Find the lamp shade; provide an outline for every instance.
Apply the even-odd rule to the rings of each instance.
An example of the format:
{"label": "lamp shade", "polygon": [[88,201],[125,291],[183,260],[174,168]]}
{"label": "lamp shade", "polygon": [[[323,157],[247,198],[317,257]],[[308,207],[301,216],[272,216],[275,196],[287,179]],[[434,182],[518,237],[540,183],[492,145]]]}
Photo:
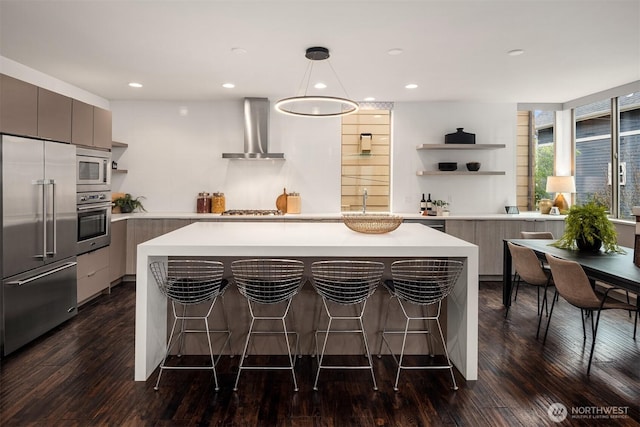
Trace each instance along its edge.
{"label": "lamp shade", "polygon": [[573,176],[548,176],[547,179],[546,188],[546,192],[551,193],[576,193],[575,181]]}

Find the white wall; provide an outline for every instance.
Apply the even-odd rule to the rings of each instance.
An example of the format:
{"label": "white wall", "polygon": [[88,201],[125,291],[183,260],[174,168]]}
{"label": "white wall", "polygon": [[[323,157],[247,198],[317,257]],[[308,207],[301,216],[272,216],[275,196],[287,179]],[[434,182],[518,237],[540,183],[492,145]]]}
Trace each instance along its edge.
{"label": "white wall", "polygon": [[[395,103],[393,115],[393,136],[392,205],[395,212],[415,212],[422,193],[430,193],[433,200],[439,199],[449,202],[453,213],[504,213],[504,205],[516,205],[515,149],[517,104],[445,102]],[[467,151],[435,150],[415,150],[418,144],[444,143],[445,134],[455,132],[460,126],[464,131],[476,134],[476,144],[505,144],[507,148],[495,150],[471,150]],[[505,176],[416,176],[416,170],[437,170],[437,162],[458,161],[458,170],[466,170],[466,162],[481,161],[481,171],[506,171]]]}
{"label": "white wall", "polygon": [[[321,120],[290,117],[271,112],[270,125],[270,152],[284,152],[286,160],[257,160],[251,161],[221,159],[222,152],[243,152],[243,100],[218,102],[159,102],[111,101],[114,140],[130,144],[126,150],[114,149],[114,157],[120,169],[129,169],[126,175],[113,175],[113,191],[128,192],[135,196],[144,195],[144,207],[151,212],[194,212],[197,192],[225,192],[227,209],[275,209],[275,199],[285,189],[302,193],[302,212],[338,212],[340,208],[340,119]],[[188,112],[186,116],[180,114],[180,110],[187,108]]]}
{"label": "white wall", "polygon": [[[303,213],[340,212],[340,119],[314,119],[285,116],[272,111],[270,123],[270,152],[285,152],[286,160],[244,161],[221,159],[221,152],[242,152],[243,145],[242,100],[230,102],[159,102],[111,101],[114,140],[129,143],[127,150],[114,149],[114,158],[121,168],[130,170],[127,175],[113,175],[113,190],[145,196],[144,205],[151,212],[174,212],[195,211],[196,194],[201,191],[223,191],[227,197],[227,209],[274,209],[276,198],[283,190],[301,192]],[[393,111],[392,138],[392,210],[396,212],[417,212],[421,192],[432,192],[432,197],[450,201],[455,213],[484,213],[503,212],[504,204],[515,204],[515,156],[516,104],[462,103],[438,103],[396,103]],[[422,143],[442,143],[446,133],[454,132],[457,126],[475,134],[477,143],[499,143],[507,145],[507,149],[463,152],[417,151],[415,146]],[[482,170],[505,170],[506,176],[486,176],[418,177],[415,172],[420,169],[435,169],[434,163],[448,160],[457,161],[462,169],[467,161],[482,161]],[[180,109],[188,109],[188,116],[180,115]]]}

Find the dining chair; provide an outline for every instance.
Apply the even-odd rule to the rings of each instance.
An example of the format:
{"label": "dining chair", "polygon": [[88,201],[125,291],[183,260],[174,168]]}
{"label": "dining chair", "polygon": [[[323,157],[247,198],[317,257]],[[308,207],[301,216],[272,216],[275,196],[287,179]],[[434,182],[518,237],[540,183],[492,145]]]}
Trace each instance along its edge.
{"label": "dining chair", "polygon": [[[368,298],[373,294],[381,281],[384,270],[384,264],[372,261],[346,260],[315,261],[311,266],[312,274],[312,283],[317,292],[322,298],[323,305],[328,319],[327,327],[323,330],[317,329],[315,335],[316,354],[318,358],[318,367],[313,388],[316,391],[321,369],[370,369],[374,390],[378,389],[374,373],[372,360],[367,339],[366,333],[362,319],[365,311]],[[363,341],[364,348],[368,363],[367,365],[328,365],[324,363],[328,338],[331,333],[344,333],[359,334]],[[357,328],[351,329],[338,329],[334,327],[335,321],[357,322]],[[342,310],[340,306],[349,306],[355,308],[355,314],[349,315]],[[318,333],[324,333],[322,351],[318,351]]]}
{"label": "dining chair", "polygon": [[[288,330],[286,320],[289,314],[293,297],[298,293],[303,283],[304,263],[298,260],[284,259],[247,259],[232,261],[231,266],[233,278],[241,295],[246,297],[251,319],[233,391],[237,391],[239,379],[243,370],[291,370],[294,386],[294,391],[298,391],[298,386],[295,374],[295,360],[299,347],[298,332]],[[281,335],[284,339],[287,351],[288,361],[287,365],[246,365],[246,359],[249,346],[252,336],[259,335],[273,335],[275,334]],[[271,332],[255,330],[254,328],[256,321],[263,323],[271,321],[281,322],[283,332]],[[289,335],[295,335],[296,339],[294,352],[292,353]],[[275,307],[274,311],[279,310],[278,314],[267,313],[263,310],[269,306]]]}
{"label": "dining chair", "polygon": [[[379,357],[382,349],[382,343],[386,344],[398,367],[394,386],[394,390],[398,392],[398,384],[401,370],[430,369],[449,369],[454,390],[458,389],[448,351],[440,323],[440,319],[442,301],[450,294],[458,279],[463,269],[463,262],[457,260],[441,259],[415,259],[396,261],[391,264],[392,279],[384,281],[384,285],[390,293],[381,339]],[[435,321],[446,359],[446,365],[424,365],[420,366],[403,364],[408,335],[425,334],[430,341],[433,334],[428,326],[429,321]],[[392,299],[397,300],[405,319],[405,324],[403,330],[393,330],[387,329],[387,323],[389,319],[389,307]],[[386,336],[391,334],[399,334],[403,336],[399,358],[395,355]],[[411,321],[418,322],[426,322],[427,326],[420,329],[409,329]],[[430,353],[434,357],[434,345],[430,343]],[[415,306],[416,310],[410,310],[411,305]],[[436,309],[430,311],[431,306]]]}
{"label": "dining chair", "polygon": [[[538,339],[543,311],[548,307],[547,294],[547,288],[553,285],[551,272],[545,270],[540,263],[538,258],[532,249],[517,245],[511,242],[507,242],[517,276],[515,276],[515,281],[511,291],[512,292],[515,286],[516,292],[520,282],[522,281],[537,288],[537,307],[538,323],[536,337]],[[505,318],[509,314],[510,305],[506,307]],[[540,289],[543,289],[542,304],[540,301]]]}
{"label": "dining chair", "polygon": [[[175,260],[165,262],[153,262],[148,266],[162,294],[166,296],[171,302],[174,319],[166,349],[154,389],[157,391],[163,370],[171,369],[176,370],[212,370],[215,384],[215,391],[219,390],[216,368],[218,362],[227,343],[231,352],[231,334],[225,309],[223,295],[228,285],[228,280],[223,278],[224,267],[222,262],[194,259]],[[204,333],[207,338],[209,353],[211,364],[206,366],[167,365],[167,359],[174,346],[179,343],[177,357],[182,356],[185,336],[192,333]],[[219,296],[221,301],[225,330],[210,330],[209,325],[209,319]],[[227,336],[216,359],[212,349],[211,334],[217,333]],[[204,314],[188,313],[188,307],[209,303],[208,309]],[[186,321],[202,320],[206,329],[186,329]],[[175,335],[178,321],[180,321],[180,327],[177,335]]]}
{"label": "dining chair", "polygon": [[[583,337],[586,341],[585,311],[591,312],[591,318],[592,342],[588,364],[587,375],[589,375],[594,352],[601,311],[611,309],[619,309],[636,311],[633,337],[635,341],[636,336],[638,316],[638,308],[623,302],[612,302],[607,298],[610,291],[618,288],[614,287],[608,288],[603,296],[598,296],[593,289],[590,281],[580,264],[576,262],[562,259],[546,254],[547,260],[550,266],[555,286],[555,292],[561,296],[572,305],[581,309],[581,315],[583,330]],[[555,298],[552,303],[546,328],[543,344],[545,344],[555,304]],[[594,326],[594,319],[593,312],[598,312]]]}

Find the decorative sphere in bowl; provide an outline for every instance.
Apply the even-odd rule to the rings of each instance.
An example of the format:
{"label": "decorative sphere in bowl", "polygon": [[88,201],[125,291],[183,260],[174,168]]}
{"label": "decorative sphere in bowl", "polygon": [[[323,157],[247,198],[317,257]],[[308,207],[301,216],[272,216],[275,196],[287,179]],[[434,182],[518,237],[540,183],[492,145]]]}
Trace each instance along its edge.
{"label": "decorative sphere in bowl", "polygon": [[480,169],[481,163],[479,162],[468,162],[466,165],[466,166],[469,171],[477,171]]}

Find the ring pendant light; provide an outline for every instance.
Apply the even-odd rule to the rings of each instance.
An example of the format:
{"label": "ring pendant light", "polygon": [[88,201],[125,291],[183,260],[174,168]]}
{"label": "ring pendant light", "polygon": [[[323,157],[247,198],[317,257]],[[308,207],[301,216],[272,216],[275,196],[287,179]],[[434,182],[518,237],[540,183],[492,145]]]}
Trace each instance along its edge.
{"label": "ring pendant light", "polygon": [[[329,59],[329,49],[322,47],[311,47],[306,50],[305,57],[311,61],[304,75],[300,87],[305,87],[304,95],[286,98],[277,101],[274,108],[279,112],[293,116],[306,117],[332,117],[343,116],[357,112],[360,109],[358,103],[345,97],[321,96],[307,95],[308,89],[311,79],[315,62]],[[331,64],[327,61],[337,81],[346,95],[346,91]]]}

